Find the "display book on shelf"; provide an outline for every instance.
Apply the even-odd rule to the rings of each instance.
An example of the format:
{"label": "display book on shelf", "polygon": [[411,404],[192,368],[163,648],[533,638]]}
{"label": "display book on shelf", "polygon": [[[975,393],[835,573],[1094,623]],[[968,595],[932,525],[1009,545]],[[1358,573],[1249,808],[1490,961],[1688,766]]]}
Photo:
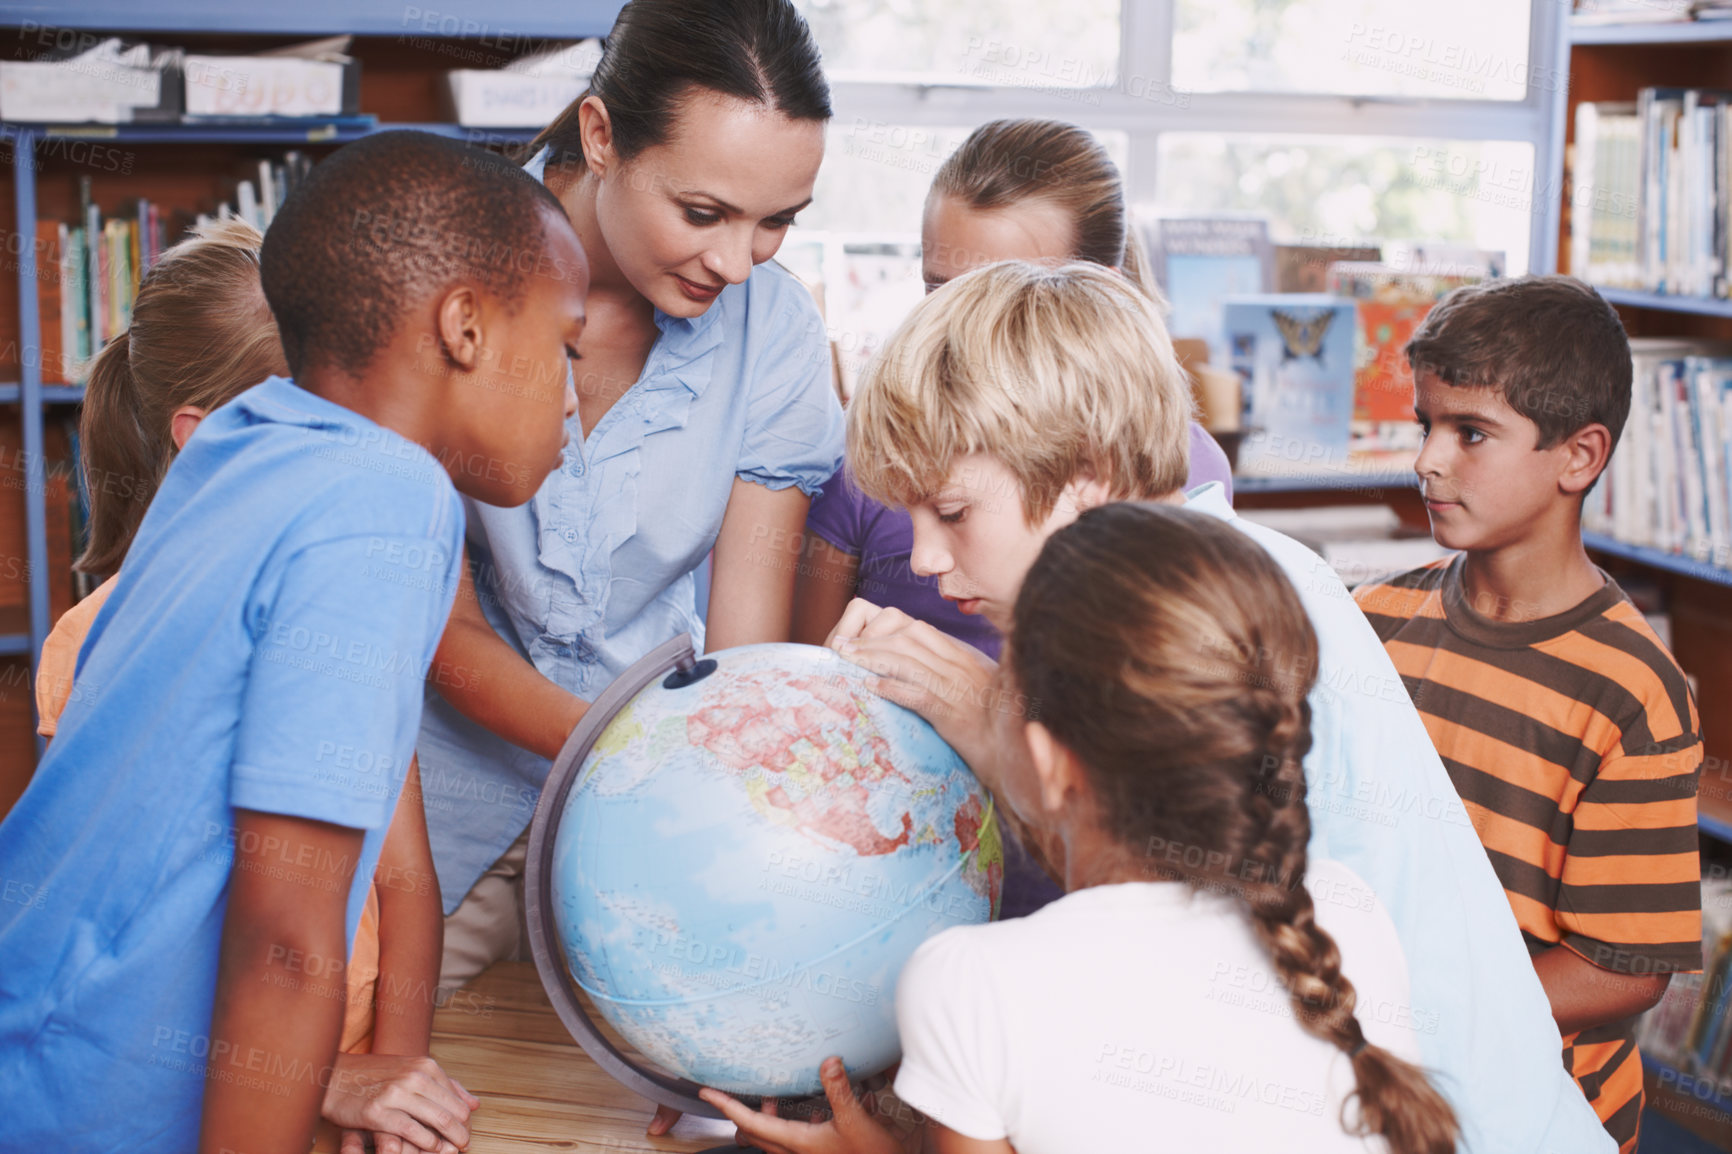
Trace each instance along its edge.
{"label": "display book on shelf", "polygon": [[1503,274],[1504,254],[1456,245],[1392,242],[1369,251],[1387,260],[1332,260],[1308,287],[1327,291],[1309,294],[1288,292],[1284,283],[1278,293],[1228,297],[1222,329],[1230,348],[1230,366],[1240,375],[1244,396],[1244,439],[1239,448],[1236,487],[1247,493],[1361,488],[1412,484],[1411,467],[1421,442],[1412,411],[1413,381],[1403,347],[1434,304],[1454,288]]}

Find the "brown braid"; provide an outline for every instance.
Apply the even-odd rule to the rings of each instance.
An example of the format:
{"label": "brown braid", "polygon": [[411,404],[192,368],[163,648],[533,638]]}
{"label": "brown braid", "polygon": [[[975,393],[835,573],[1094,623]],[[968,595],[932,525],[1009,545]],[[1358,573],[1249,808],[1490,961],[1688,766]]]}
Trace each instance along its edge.
{"label": "brown braid", "polygon": [[1248,537],[1212,517],[1166,506],[1119,504],[1092,510],[1050,539],[1025,580],[1015,609],[1010,672],[1049,730],[1084,765],[1108,834],[1129,847],[1180,845],[1200,851],[1179,861],[1149,857],[1148,873],[1230,893],[1242,901],[1288,992],[1301,1027],[1351,1056],[1358,1116],[1341,1122],[1351,1134],[1382,1134],[1395,1154],[1450,1154],[1459,1130],[1450,1107],[1420,1069],[1367,1042],[1355,1012],[1357,994],[1341,970],[1340,948],[1318,924],[1305,879],[1310,825],[1302,763],[1311,743],[1308,695],[1316,679],[1317,641],[1297,594],[1275,562]]}

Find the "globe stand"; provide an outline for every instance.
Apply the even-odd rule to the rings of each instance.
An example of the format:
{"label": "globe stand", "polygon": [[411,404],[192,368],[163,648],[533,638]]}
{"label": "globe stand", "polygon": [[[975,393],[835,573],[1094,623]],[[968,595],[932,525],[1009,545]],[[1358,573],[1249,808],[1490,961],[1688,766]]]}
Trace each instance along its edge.
{"label": "globe stand", "polygon": [[[698,1096],[699,1084],[637,1064],[618,1050],[589,1017],[579,999],[556,936],[550,881],[557,823],[586,758],[609,723],[643,689],[660,677],[668,689],[683,688],[706,678],[718,668],[714,659],[697,659],[689,634],[682,634],[654,649],[627,669],[598,696],[564,743],[547,776],[532,820],[525,873],[525,913],[532,956],[544,988],[560,1020],[580,1047],[606,1072],[625,1087],[658,1104],[699,1117],[721,1120],[725,1115]],[[799,1102],[829,1108],[823,1093],[806,1099],[782,1098],[797,1114]],[[727,1145],[708,1148],[700,1154],[733,1154],[757,1148]],[[763,1099],[749,1095],[733,1095],[749,1107],[758,1108]]]}
{"label": "globe stand", "polygon": [[[525,912],[533,960],[557,1015],[578,1044],[607,1073],[629,1089],[661,1105],[700,1117],[723,1118],[722,1113],[698,1096],[698,1084],[640,1066],[621,1053],[592,1022],[577,997],[555,936],[550,879],[557,823],[587,755],[611,719],[648,684],[665,675],[678,675],[684,684],[700,679],[715,668],[714,662],[698,662],[688,634],[683,634],[657,647],[625,671],[598,696],[566,740],[545,781],[531,825],[525,877]],[[717,1152],[733,1151],[737,1147],[717,1147]]]}

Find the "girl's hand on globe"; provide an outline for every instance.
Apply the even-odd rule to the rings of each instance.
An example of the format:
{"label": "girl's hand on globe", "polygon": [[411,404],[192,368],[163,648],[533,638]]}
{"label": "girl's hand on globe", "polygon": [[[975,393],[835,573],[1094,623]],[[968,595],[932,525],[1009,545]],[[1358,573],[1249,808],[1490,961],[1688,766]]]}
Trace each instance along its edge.
{"label": "girl's hand on globe", "polygon": [[765,1099],[763,1112],[753,1111],[728,1094],[709,1088],[702,1089],[699,1096],[722,1111],[738,1128],[737,1143],[749,1142],[770,1154],[904,1154],[901,1144],[868,1112],[856,1096],[840,1057],[830,1057],[821,1065],[820,1076],[833,1117],[821,1123],[800,1122],[778,1116],[776,1099]]}

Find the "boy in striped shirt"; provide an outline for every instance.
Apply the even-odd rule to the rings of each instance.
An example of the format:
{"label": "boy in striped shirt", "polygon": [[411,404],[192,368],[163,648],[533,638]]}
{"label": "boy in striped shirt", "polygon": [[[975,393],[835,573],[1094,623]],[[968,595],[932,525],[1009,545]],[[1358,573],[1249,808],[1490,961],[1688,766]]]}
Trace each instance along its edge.
{"label": "boy in striped shirt", "polygon": [[1616,312],[1590,288],[1573,278],[1550,276],[1494,281],[1457,289],[1434,308],[1405,350],[1415,375],[1415,410],[1427,438],[1416,465],[1434,537],[1456,556],[1360,589],[1355,596],[1388,650],[1448,770],[1509,898],[1562,1035],[1564,1062],[1625,1154],[1635,1150],[1643,1094],[1641,1062],[1632,1037],[1636,1016],[1659,1001],[1673,973],[1701,969],[1701,922],[1695,788],[1702,758],[1698,719],[1685,675],[1622,590],[1588,558],[1580,535],[1581,502],[1606,465],[1630,409],[1632,368],[1628,342]]}

